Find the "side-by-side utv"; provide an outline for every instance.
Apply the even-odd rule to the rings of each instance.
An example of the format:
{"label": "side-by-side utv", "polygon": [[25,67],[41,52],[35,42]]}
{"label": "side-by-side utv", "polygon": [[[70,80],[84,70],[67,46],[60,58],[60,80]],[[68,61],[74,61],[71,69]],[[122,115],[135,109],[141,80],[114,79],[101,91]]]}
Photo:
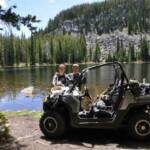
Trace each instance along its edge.
{"label": "side-by-side utv", "polygon": [[[141,140],[148,138],[150,135],[150,85],[147,83],[140,83],[134,79],[129,81],[125,73],[121,64],[117,62],[113,62],[94,66],[86,68],[82,71],[78,79],[72,84],[59,90],[54,91],[47,96],[44,100],[43,106],[44,112],[40,120],[40,128],[43,133],[46,137],[53,138],[59,138],[63,136],[66,132],[69,127],[76,128],[86,128],[109,129],[116,129],[122,127],[126,127],[132,137]],[[114,81],[107,87],[105,91],[98,96],[92,97],[90,93],[93,92],[86,88],[86,74],[90,71],[101,68],[108,66],[113,68],[115,73],[114,76]],[[84,110],[81,105],[81,103],[84,97],[88,97],[93,102],[88,110]],[[84,87],[84,91],[78,87],[85,83]],[[107,76],[112,75],[108,74]]]}

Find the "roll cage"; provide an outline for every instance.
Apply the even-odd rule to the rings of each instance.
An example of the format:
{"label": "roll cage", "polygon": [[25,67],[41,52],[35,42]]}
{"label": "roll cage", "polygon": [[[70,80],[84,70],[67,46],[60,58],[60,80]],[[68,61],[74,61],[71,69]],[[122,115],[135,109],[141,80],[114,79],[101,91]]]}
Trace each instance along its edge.
{"label": "roll cage", "polygon": [[83,79],[84,80],[86,73],[92,70],[97,69],[101,67],[108,66],[113,66],[113,67],[115,71],[115,81],[119,75],[120,74],[121,83],[122,85],[125,80],[128,85],[129,81],[129,80],[126,74],[125,73],[125,72],[121,64],[122,63],[116,62],[110,62],[108,63],[95,65],[95,66],[88,67],[82,70],[80,75],[78,79],[72,86],[70,89],[70,92],[72,92],[77,85],[81,83],[82,83]]}

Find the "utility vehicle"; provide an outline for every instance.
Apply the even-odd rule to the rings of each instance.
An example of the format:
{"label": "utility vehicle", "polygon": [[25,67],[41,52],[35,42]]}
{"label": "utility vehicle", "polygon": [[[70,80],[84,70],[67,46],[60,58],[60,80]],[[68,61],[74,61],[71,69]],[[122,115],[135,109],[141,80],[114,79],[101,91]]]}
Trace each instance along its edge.
{"label": "utility vehicle", "polygon": [[[47,96],[44,100],[43,107],[44,112],[40,120],[40,128],[43,133],[46,137],[53,138],[60,138],[65,134],[69,127],[76,128],[86,128],[109,129],[118,129],[122,127],[126,127],[129,133],[132,137],[140,140],[144,140],[150,136],[150,84],[144,82],[140,83],[136,80],[129,80],[121,64],[117,62],[110,63],[100,64],[83,69],[77,81],[67,87],[64,87],[60,90],[54,91]],[[114,81],[100,94],[95,96],[91,96],[92,91],[87,88],[85,80],[87,78],[86,74],[90,71],[101,68],[107,66],[113,68],[114,72]],[[84,110],[81,105],[82,101],[86,97],[92,101],[90,106],[88,110]],[[80,84],[84,84],[84,91],[78,88]],[[112,76],[112,74],[107,74],[107,76]]]}

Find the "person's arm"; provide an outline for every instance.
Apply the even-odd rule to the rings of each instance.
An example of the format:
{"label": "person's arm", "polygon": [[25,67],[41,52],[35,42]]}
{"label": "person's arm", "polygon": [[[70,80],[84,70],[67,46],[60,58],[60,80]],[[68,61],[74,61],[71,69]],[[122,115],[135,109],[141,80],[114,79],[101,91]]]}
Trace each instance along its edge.
{"label": "person's arm", "polygon": [[57,79],[58,81],[57,75],[56,73],[53,77],[52,83],[54,87],[55,86],[57,85]]}
{"label": "person's arm", "polygon": [[73,82],[73,75],[74,74],[70,73],[66,75],[67,84],[72,84]]}
{"label": "person's arm", "polygon": [[71,74],[69,73],[70,74],[66,74],[66,76],[67,80],[71,80]]}

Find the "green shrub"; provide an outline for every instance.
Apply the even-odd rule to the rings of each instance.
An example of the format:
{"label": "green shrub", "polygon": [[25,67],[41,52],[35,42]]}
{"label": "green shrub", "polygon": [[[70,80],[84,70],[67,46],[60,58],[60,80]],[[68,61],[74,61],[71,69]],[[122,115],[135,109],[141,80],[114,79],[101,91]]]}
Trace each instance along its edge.
{"label": "green shrub", "polygon": [[0,139],[3,138],[7,137],[9,135],[8,122],[8,121],[2,113],[0,113]]}

